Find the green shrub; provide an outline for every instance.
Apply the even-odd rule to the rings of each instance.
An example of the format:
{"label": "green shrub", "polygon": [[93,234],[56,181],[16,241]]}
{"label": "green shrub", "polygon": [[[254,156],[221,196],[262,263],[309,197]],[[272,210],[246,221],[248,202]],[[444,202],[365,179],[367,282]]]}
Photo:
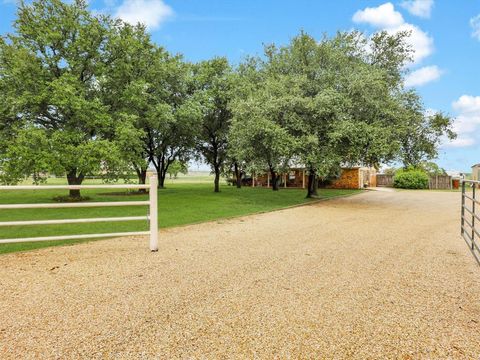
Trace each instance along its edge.
{"label": "green shrub", "polygon": [[398,188],[411,189],[427,189],[429,186],[429,177],[424,171],[416,169],[410,169],[406,170],[399,170],[395,173],[394,182],[394,187]]}

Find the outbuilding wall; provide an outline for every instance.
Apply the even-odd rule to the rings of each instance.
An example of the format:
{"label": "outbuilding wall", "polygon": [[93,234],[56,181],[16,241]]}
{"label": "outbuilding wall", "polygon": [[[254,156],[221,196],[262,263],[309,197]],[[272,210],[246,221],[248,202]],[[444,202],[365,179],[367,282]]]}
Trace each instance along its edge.
{"label": "outbuilding wall", "polygon": [[340,178],[332,182],[332,183],[329,187],[333,188],[342,189],[361,189],[367,186],[370,187],[376,187],[376,170],[373,168],[361,167],[359,168],[343,168],[341,172]]}
{"label": "outbuilding wall", "polygon": [[356,189],[360,188],[360,168],[352,168],[350,169],[342,169],[340,177],[336,180],[333,181],[329,187],[337,189]]}
{"label": "outbuilding wall", "polygon": [[363,185],[367,185],[370,187],[376,187],[377,185],[376,174],[376,170],[373,168],[361,168],[360,171],[364,174],[363,179],[363,180],[360,185],[363,187]]}
{"label": "outbuilding wall", "polygon": [[476,165],[472,167],[472,180],[480,180],[480,165]]}

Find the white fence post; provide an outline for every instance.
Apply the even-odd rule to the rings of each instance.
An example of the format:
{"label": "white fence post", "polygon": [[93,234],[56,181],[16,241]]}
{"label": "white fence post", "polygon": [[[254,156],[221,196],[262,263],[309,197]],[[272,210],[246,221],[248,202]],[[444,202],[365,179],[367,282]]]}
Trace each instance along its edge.
{"label": "white fence post", "polygon": [[149,202],[149,213],[150,235],[150,251],[158,251],[158,221],[157,196],[158,178],[155,174],[150,177]]}

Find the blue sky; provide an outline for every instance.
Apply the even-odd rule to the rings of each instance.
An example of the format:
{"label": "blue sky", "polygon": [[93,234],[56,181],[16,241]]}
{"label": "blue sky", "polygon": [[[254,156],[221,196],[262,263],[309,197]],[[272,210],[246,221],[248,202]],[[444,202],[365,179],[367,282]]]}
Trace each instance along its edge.
{"label": "blue sky", "polygon": [[[181,53],[189,60],[196,61],[218,56],[227,56],[233,63],[237,63],[247,54],[261,54],[263,43],[284,44],[302,29],[319,39],[325,33],[330,35],[339,30],[359,29],[369,34],[382,29],[393,32],[403,29],[411,30],[413,34],[412,44],[417,52],[415,63],[409,67],[411,73],[406,82],[421,94],[426,108],[445,112],[457,118],[455,126],[460,136],[455,142],[443,145],[440,151],[438,163],[447,169],[467,171],[472,164],[480,162],[480,0],[419,0],[379,1],[343,0],[329,1],[236,0],[95,0],[90,2],[90,9],[120,17],[129,22],[143,21],[147,25],[154,41],[171,51]],[[4,34],[12,29],[11,24],[15,17],[16,6],[14,0],[0,0],[0,33]]]}

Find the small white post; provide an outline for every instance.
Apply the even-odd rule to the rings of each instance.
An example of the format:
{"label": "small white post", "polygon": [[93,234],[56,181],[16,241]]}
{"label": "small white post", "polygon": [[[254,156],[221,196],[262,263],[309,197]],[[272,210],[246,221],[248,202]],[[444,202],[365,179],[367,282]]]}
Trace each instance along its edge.
{"label": "small white post", "polygon": [[271,187],[270,186],[270,174],[268,171],[267,176],[267,188]]}
{"label": "small white post", "polygon": [[303,190],[305,187],[305,170],[303,170],[302,185]]}
{"label": "small white post", "polygon": [[158,251],[158,220],[157,197],[157,193],[158,179],[156,175],[152,175],[150,178],[149,201],[149,213],[150,235],[150,251]]}

